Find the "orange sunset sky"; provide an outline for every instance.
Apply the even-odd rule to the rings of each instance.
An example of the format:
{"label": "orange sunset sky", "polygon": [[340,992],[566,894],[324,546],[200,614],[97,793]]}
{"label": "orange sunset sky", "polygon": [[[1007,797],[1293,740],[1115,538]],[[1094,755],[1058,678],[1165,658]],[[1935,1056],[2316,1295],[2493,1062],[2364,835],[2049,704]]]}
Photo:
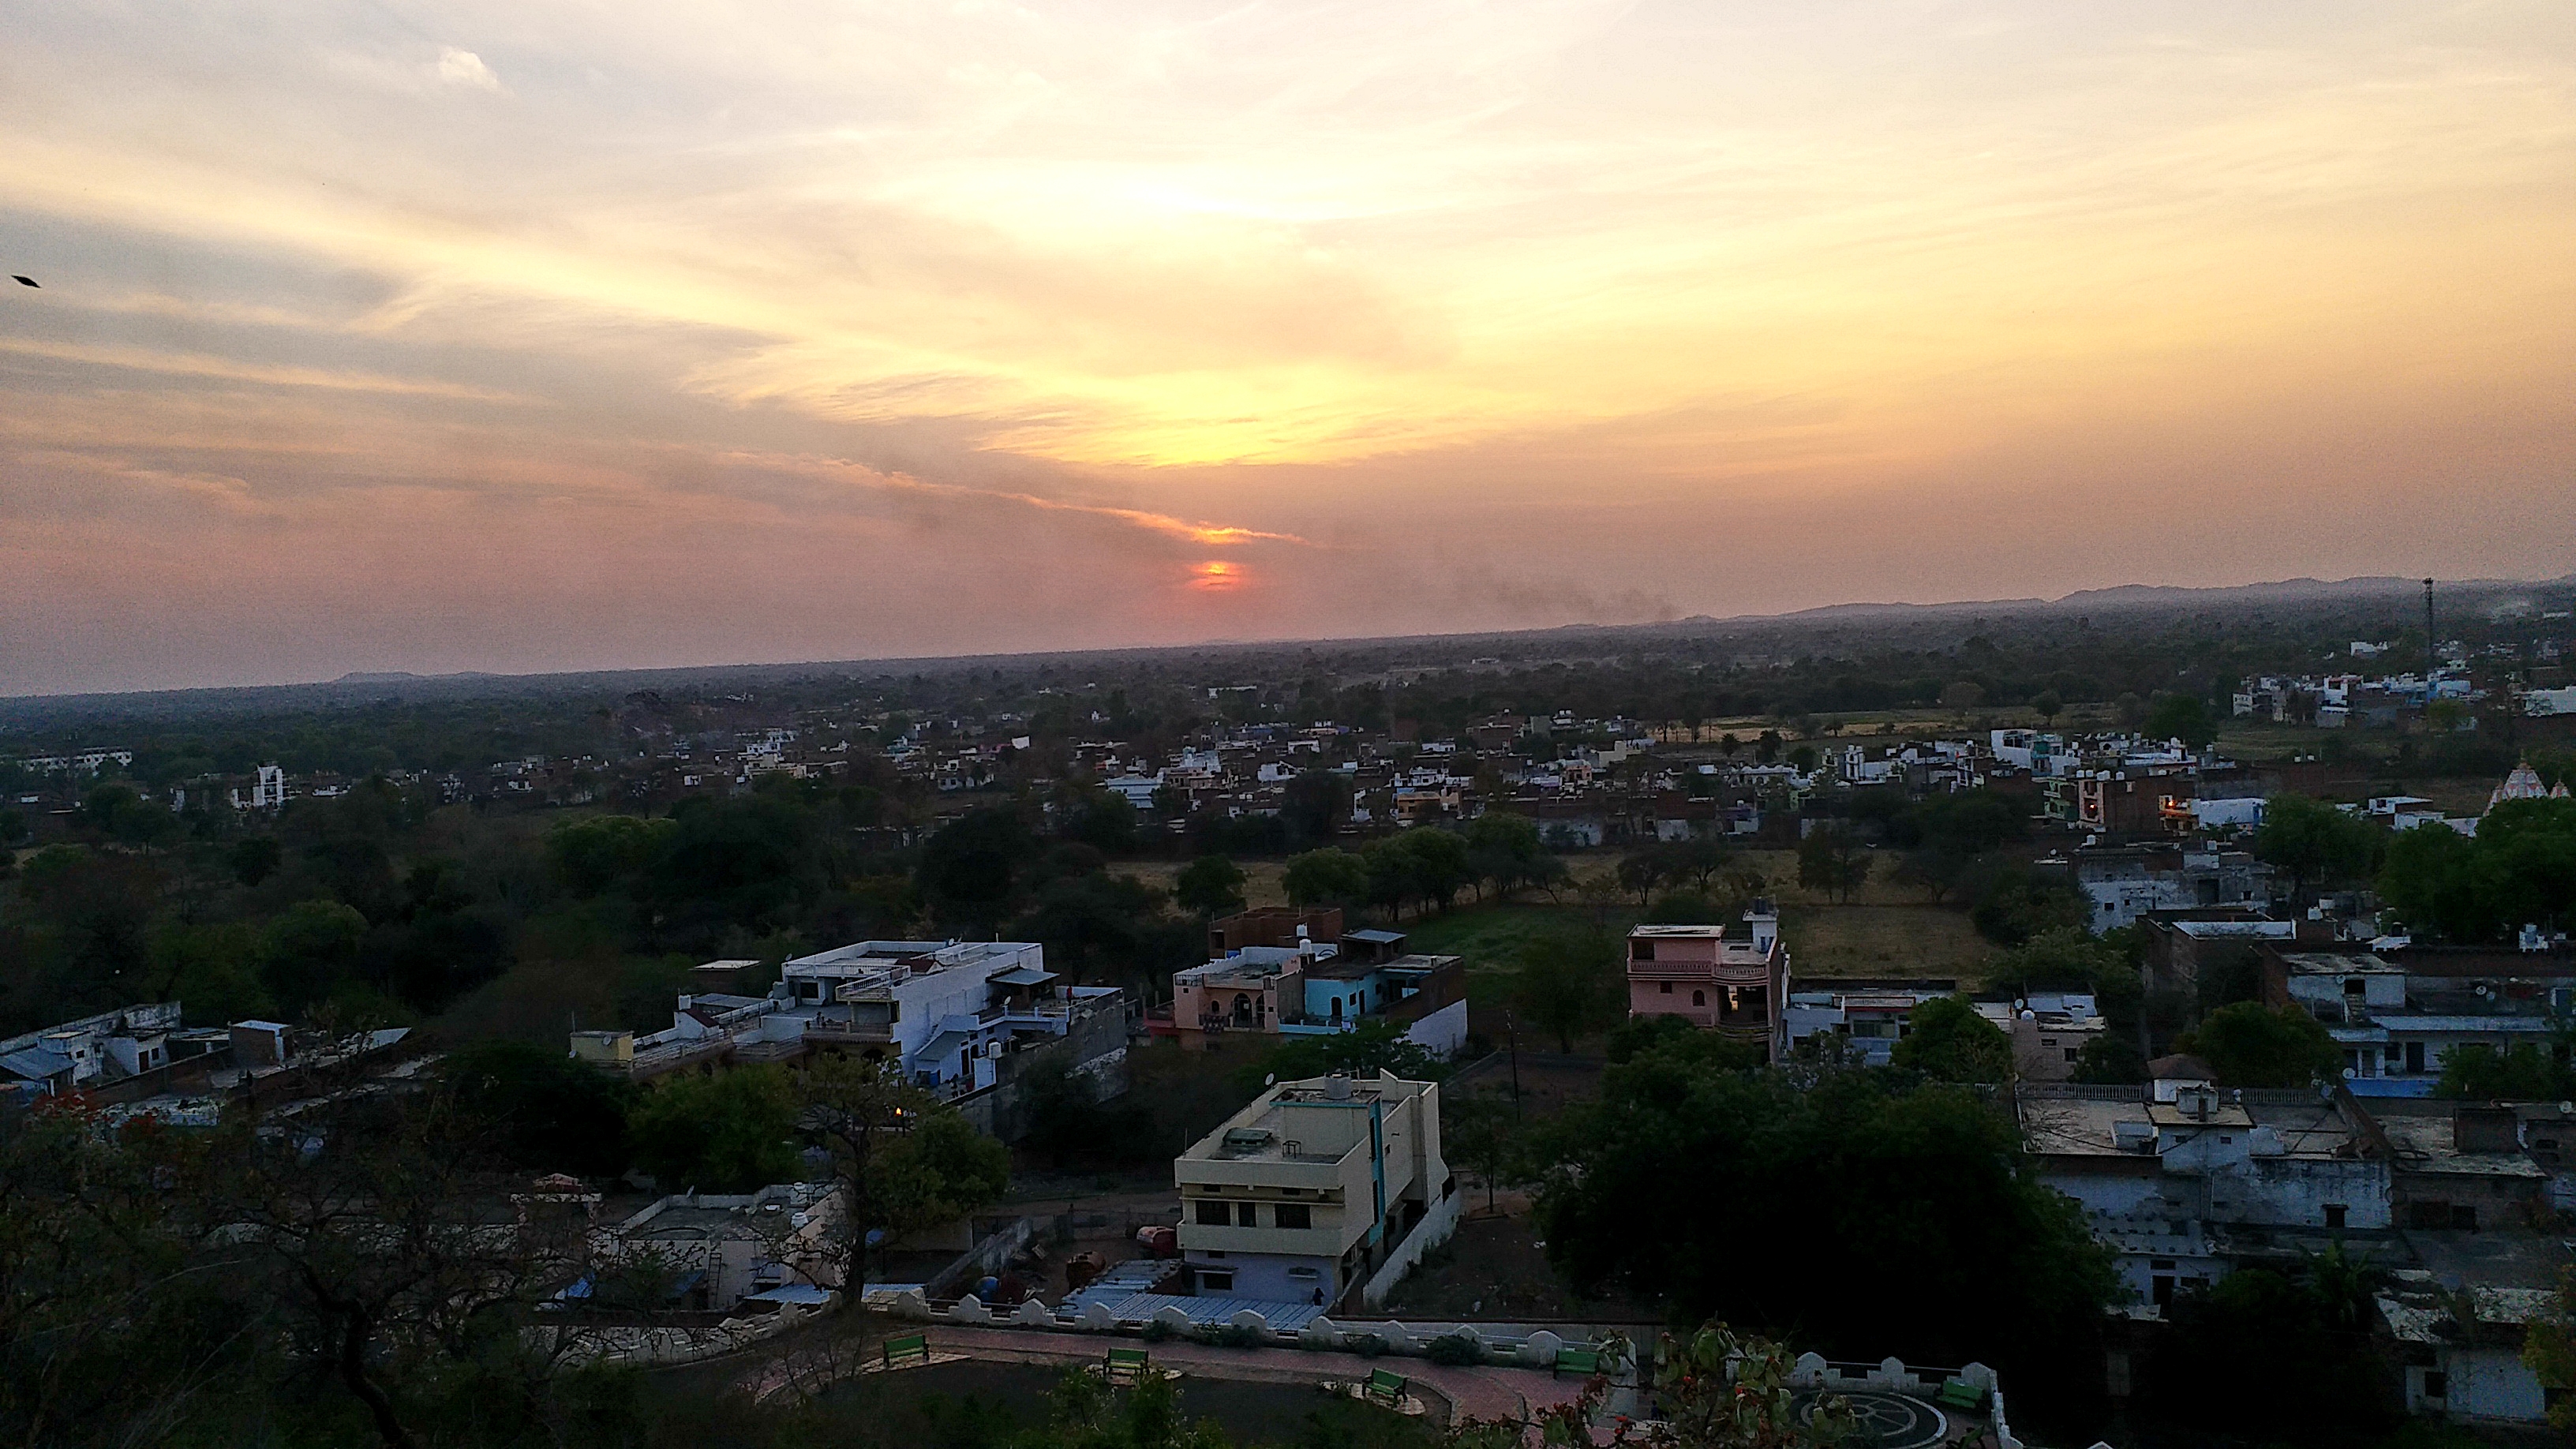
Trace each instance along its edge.
{"label": "orange sunset sky", "polygon": [[2539,577],[2576,570],[2576,4],[2530,3],[1596,3],[1592,0],[1028,3],[65,4],[16,7],[0,57],[0,271],[38,279],[0,297],[0,694],[327,678],[348,670],[529,671],[1454,630],[2362,573]]}

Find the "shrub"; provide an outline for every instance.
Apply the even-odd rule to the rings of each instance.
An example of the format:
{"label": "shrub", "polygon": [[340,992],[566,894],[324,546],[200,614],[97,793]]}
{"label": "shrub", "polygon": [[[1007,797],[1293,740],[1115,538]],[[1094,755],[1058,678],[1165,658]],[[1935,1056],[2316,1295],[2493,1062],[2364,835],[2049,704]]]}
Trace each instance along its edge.
{"label": "shrub", "polygon": [[1485,1360],[1485,1349],[1480,1339],[1471,1332],[1459,1332],[1441,1336],[1431,1341],[1426,1347],[1424,1355],[1429,1361],[1437,1365],[1458,1367],[1477,1366]]}

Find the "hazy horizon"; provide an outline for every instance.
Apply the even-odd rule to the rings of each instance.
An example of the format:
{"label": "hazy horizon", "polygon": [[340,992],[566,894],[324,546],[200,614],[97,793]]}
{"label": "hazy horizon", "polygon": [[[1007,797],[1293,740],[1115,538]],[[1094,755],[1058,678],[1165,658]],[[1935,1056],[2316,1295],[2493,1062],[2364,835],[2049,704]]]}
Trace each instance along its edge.
{"label": "hazy horizon", "polygon": [[2532,0],[2409,6],[1521,3],[969,4],[624,7],[55,5],[18,16],[0,66],[0,275],[0,365],[0,696],[321,680],[353,672],[523,673],[1431,634],[2310,577],[2559,577],[2576,557],[2576,9]]}
{"label": "hazy horizon", "polygon": [[[1865,619],[1877,610],[1902,619],[1910,611],[1935,612],[1978,608],[2043,609],[2091,594],[2135,591],[2225,597],[2269,589],[2331,591],[2351,585],[2384,582],[2395,586],[2389,596],[2412,608],[2416,581],[2392,575],[2358,575],[2335,579],[2274,579],[2205,586],[2166,585],[2132,581],[2050,595],[1917,600],[1854,599],[1778,612],[1680,616],[1649,620],[1575,620],[1492,629],[1188,639],[1145,643],[1116,641],[1057,649],[981,649],[929,652],[632,661],[522,670],[502,670],[471,667],[426,672],[397,666],[357,667],[326,676],[219,679],[121,689],[0,692],[0,701],[26,701],[77,696],[317,686],[351,682],[477,678],[512,680],[591,674],[779,669],[857,664],[903,664],[1193,649],[1258,649],[1296,646],[1355,646],[1411,640],[1436,641],[1664,624],[1756,627],[1789,624],[1811,616],[1848,610]],[[2521,585],[2544,586],[2576,580],[2572,574],[2549,578],[2483,578],[2436,581],[2441,588],[2471,588],[2487,594]]]}

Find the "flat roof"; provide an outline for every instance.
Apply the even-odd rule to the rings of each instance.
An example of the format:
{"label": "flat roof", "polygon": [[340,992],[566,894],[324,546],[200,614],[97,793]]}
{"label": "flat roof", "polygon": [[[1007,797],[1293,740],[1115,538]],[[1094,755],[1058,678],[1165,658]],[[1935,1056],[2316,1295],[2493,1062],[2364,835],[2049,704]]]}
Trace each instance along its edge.
{"label": "flat roof", "polygon": [[[2153,1116],[2142,1088],[2063,1084],[2023,1084],[2018,1093],[2020,1123],[2028,1150],[2046,1156],[2118,1158],[2153,1164],[2154,1156],[2118,1149],[2113,1126],[2121,1121],[2161,1127],[2163,1119]],[[2270,1128],[2279,1136],[2288,1158],[2353,1158],[2359,1150],[2356,1135],[2334,1103],[2308,1091],[2247,1089],[2241,1103],[2228,1101],[2222,1109],[2235,1115],[2227,1124],[2182,1117],[2176,1125]],[[2152,1111],[2170,1113],[2173,1109],[2158,1104]]]}

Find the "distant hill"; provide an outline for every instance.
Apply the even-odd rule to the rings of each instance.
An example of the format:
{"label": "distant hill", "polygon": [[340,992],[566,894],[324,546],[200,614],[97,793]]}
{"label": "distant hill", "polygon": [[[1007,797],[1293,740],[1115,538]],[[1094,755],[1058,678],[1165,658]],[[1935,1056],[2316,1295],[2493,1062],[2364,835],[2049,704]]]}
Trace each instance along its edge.
{"label": "distant hill", "polygon": [[[1438,667],[1474,656],[1507,656],[1516,662],[1597,657],[1691,640],[1718,641],[1754,652],[1865,646],[1946,647],[1963,620],[1981,627],[2053,628],[2079,620],[2143,627],[2164,619],[2271,618],[2312,612],[2319,627],[2340,619],[2359,629],[2402,628],[2418,619],[2421,579],[2374,576],[2325,581],[2307,578],[2208,588],[2129,584],[2055,597],[1919,603],[1853,602],[1772,615],[1702,616],[1643,624],[1569,624],[1543,629],[1423,636],[1235,642],[1029,654],[875,658],[525,675],[367,671],[307,684],[108,694],[0,697],[0,722],[24,725],[95,718],[269,713],[390,703],[529,698],[671,689],[753,689],[780,684],[983,669],[1161,660],[1222,673],[1236,660],[1249,670],[1283,654],[1331,651],[1343,668]],[[2485,613],[2512,606],[2566,608],[2576,596],[2576,573],[2550,580],[2441,580],[2436,589],[2440,609]]]}

